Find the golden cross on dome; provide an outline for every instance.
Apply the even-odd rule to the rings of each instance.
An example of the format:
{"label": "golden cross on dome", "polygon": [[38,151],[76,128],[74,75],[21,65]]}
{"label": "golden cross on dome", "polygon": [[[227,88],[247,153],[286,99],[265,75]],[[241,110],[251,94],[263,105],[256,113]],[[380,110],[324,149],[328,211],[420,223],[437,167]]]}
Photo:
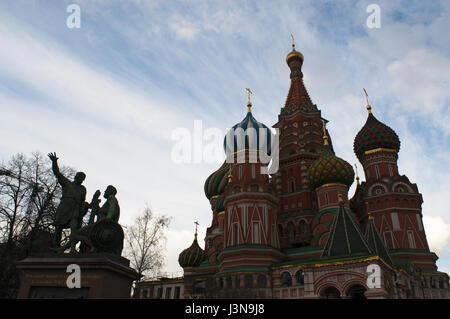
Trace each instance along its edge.
{"label": "golden cross on dome", "polygon": [[323,133],[324,145],[327,146],[328,144],[328,137],[326,131],[326,123],[324,119],[322,119]]}
{"label": "golden cross on dome", "polygon": [[294,37],[291,32],[290,36],[291,34],[292,42],[292,47],[294,51],[295,49],[295,42]]}
{"label": "golden cross on dome", "polygon": [[371,110],[372,108],[370,104],[369,103],[367,91],[366,92],[365,88],[363,88],[366,98],[367,105],[366,108],[370,115],[371,112],[372,114]]}
{"label": "golden cross on dome", "polygon": [[251,105],[252,107],[251,98],[251,94],[253,94],[253,92],[249,89],[251,88],[246,88],[248,95],[248,101],[247,105],[248,109],[248,112],[251,112]]}
{"label": "golden cross on dome", "polygon": [[195,226],[195,241],[197,238],[197,226],[199,225],[198,221],[196,221],[194,222]]}
{"label": "golden cross on dome", "polygon": [[355,168],[356,176],[357,185],[360,185],[358,173],[357,168],[356,162],[354,165]]}

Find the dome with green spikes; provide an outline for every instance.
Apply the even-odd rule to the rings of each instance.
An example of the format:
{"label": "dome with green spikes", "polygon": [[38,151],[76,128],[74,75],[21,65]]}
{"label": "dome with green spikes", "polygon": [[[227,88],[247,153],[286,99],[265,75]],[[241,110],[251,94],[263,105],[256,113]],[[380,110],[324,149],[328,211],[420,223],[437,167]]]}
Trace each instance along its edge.
{"label": "dome with green spikes", "polygon": [[338,183],[343,184],[349,187],[351,186],[354,180],[354,171],[351,165],[344,160],[338,157],[333,153],[328,145],[325,145],[321,157],[314,162],[313,162],[308,171],[307,175],[312,189],[315,189],[323,185],[331,183]]}
{"label": "dome with green spikes", "polygon": [[210,199],[214,196],[217,196],[223,193],[228,183],[229,166],[225,161],[220,168],[209,176],[205,182],[204,187],[204,191],[207,198]]}

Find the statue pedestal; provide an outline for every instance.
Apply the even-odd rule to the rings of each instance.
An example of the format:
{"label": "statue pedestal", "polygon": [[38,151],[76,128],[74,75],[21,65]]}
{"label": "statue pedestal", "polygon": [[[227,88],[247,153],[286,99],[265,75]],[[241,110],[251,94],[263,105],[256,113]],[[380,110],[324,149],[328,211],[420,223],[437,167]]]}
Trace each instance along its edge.
{"label": "statue pedestal", "polygon": [[[129,260],[116,255],[104,253],[98,254],[52,254],[29,257],[17,263],[17,267],[20,271],[20,286],[18,294],[18,299],[126,299],[130,298],[132,283],[141,277],[134,269],[129,267]],[[67,279],[72,272],[67,273],[67,267],[72,264],[78,265],[80,269],[81,288],[67,288]]]}

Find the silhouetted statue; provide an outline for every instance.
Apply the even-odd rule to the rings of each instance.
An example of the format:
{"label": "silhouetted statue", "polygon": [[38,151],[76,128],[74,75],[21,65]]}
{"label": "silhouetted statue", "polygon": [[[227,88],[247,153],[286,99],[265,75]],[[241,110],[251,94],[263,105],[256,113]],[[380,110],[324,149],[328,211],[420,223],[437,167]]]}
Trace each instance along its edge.
{"label": "silhouetted statue", "polygon": [[[58,166],[56,153],[49,153],[48,156],[52,162],[52,170],[62,188],[62,196],[56,211],[54,224],[56,229],[53,244],[59,250],[61,242],[61,238],[63,229],[71,228],[71,236],[81,227],[82,219],[88,208],[85,203],[86,189],[82,184],[86,176],[83,172],[76,173],[73,182],[61,174]],[[71,252],[75,252],[75,241],[71,240]]]}
{"label": "silhouetted statue", "polygon": [[74,239],[81,242],[80,249],[81,252],[106,252],[120,255],[122,251],[124,235],[122,228],[118,222],[120,215],[120,208],[116,197],[117,191],[115,187],[109,184],[104,193],[104,197],[106,201],[101,207],[99,206],[100,200],[98,198],[101,192],[97,191],[94,195],[90,205],[91,213],[88,225],[76,231]]}

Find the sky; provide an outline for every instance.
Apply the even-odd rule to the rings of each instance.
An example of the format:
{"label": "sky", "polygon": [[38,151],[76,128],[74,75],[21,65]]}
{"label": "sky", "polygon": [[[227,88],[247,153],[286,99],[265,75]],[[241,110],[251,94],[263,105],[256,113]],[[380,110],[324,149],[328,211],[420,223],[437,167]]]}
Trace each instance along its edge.
{"label": "sky", "polygon": [[[165,272],[180,272],[177,255],[193,242],[194,220],[199,222],[200,246],[211,222],[212,212],[203,191],[205,179],[222,164],[224,154],[201,156],[207,149],[220,150],[226,129],[241,121],[246,114],[247,88],[252,88],[253,117],[269,126],[276,123],[280,108],[284,106],[290,83],[289,72],[285,59],[291,48],[291,33],[295,39],[296,49],[304,55],[303,78],[311,98],[329,122],[327,126],[337,155],[362,169],[353,152],[353,140],[367,118],[363,88],[367,90],[374,115],[395,130],[400,138],[399,171],[416,184],[423,196],[423,220],[430,247],[439,257],[439,270],[450,272],[450,212],[447,205],[450,187],[450,89],[450,1],[444,1],[232,1],[86,0],[72,1],[50,0],[0,1],[0,162],[6,162],[15,153],[56,152],[61,165],[71,166],[86,173],[87,197],[111,184],[116,186],[121,210],[121,224],[128,225],[148,205],[154,212],[173,217],[168,234]],[[191,153],[181,164],[175,154],[180,131],[191,134]],[[369,28],[367,21],[374,11],[366,10],[371,3],[380,7],[380,28]],[[67,21],[73,12],[67,9],[72,3],[80,7],[80,28],[69,28]],[[354,195],[354,184],[348,195]]]}

